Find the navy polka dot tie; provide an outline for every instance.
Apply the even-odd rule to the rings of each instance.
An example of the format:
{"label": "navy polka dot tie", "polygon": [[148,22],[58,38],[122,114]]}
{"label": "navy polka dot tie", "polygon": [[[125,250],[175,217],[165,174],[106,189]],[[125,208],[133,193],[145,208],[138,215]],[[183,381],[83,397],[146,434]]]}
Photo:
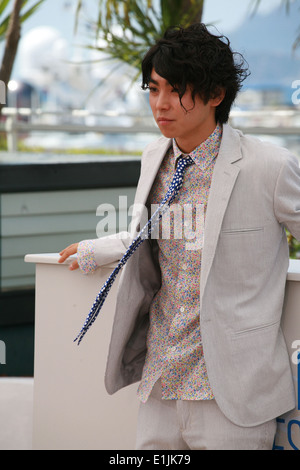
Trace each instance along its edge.
{"label": "navy polka dot tie", "polygon": [[150,219],[131,244],[118,264],[103,286],[98,294],[87,318],[80,332],[74,341],[78,341],[78,345],[79,345],[87,331],[95,321],[114,282],[119,272],[131,256],[142,243],[146,239],[148,238],[155,227],[172,202],[173,202],[182,186],[185,169],[190,165],[194,163],[191,157],[187,156],[188,157],[179,157],[176,170],[168,190],[163,200]]}

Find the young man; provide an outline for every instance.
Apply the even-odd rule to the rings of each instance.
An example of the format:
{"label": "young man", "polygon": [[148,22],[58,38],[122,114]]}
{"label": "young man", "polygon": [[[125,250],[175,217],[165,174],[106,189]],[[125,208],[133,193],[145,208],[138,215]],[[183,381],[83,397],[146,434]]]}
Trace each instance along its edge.
{"label": "young man", "polygon": [[[108,392],[112,393],[133,382],[140,381],[138,392],[141,402],[138,427],[137,449],[271,449],[276,429],[276,417],[294,408],[295,404],[294,390],[288,355],[280,325],[289,255],[284,226],[300,239],[300,173],[297,159],[287,151],[245,135],[226,124],[232,104],[247,73],[240,56],[232,53],[227,39],[211,34],[202,23],[185,29],[179,28],[171,29],[152,47],[143,60],[143,88],[150,90],[150,104],[155,119],[164,137],[149,145],[143,154],[141,172],[135,202],[151,208],[163,199],[181,158],[189,154],[192,162],[186,169],[182,186],[174,201],[178,206],[194,208],[187,220],[183,216],[183,228],[192,223],[200,242],[191,248],[188,234],[183,230],[183,237],[174,236],[176,224],[171,216],[170,237],[149,237],[130,257],[120,277],[115,317],[105,380]],[[61,262],[78,250],[78,260],[71,266],[88,272],[122,257],[133,238],[128,232],[75,244],[62,251]],[[197,208],[202,207],[204,217],[197,217]],[[138,231],[139,219],[134,226]]]}

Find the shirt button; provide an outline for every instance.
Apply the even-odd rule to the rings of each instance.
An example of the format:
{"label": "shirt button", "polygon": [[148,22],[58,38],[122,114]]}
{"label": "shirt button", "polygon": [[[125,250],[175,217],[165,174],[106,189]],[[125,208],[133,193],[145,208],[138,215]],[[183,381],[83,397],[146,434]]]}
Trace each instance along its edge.
{"label": "shirt button", "polygon": [[181,313],[184,313],[185,309],[184,307],[181,307],[180,310]]}
{"label": "shirt button", "polygon": [[187,264],[183,264],[182,267],[182,268],[185,272],[188,268]]}

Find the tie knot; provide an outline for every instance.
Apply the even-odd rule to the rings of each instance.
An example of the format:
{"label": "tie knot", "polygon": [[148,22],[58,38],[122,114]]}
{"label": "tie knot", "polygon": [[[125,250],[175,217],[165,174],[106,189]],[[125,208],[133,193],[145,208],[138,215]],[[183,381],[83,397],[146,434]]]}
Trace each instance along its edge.
{"label": "tie knot", "polygon": [[194,161],[190,155],[181,155],[178,159],[178,164],[189,165],[194,163]]}
{"label": "tie knot", "polygon": [[188,166],[194,164],[194,162],[192,158],[188,155],[187,156],[183,156],[179,157],[177,161],[176,172],[180,172],[181,169],[182,171]]}

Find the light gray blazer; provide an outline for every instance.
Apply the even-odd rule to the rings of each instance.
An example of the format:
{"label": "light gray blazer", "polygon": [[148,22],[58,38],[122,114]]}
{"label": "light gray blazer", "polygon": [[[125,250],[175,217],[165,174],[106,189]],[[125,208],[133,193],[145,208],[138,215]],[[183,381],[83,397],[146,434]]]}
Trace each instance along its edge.
{"label": "light gray blazer", "polygon": [[[228,419],[241,426],[252,426],[260,424],[295,408],[294,389],[288,353],[280,325],[282,312],[289,255],[284,226],[300,240],[300,173],[297,159],[286,150],[247,136],[225,124],[219,153],[213,175],[206,216],[200,287],[200,323],[206,364],[210,383],[219,406]],[[111,394],[123,387],[140,380],[146,353],[146,340],[149,323],[149,306],[160,285],[160,273],[155,245],[151,250],[151,240],[146,240],[129,260],[120,277],[115,316],[108,358],[105,380],[107,391]],[[163,137],[148,146],[143,154],[140,179],[137,188],[135,204],[145,204],[159,167],[171,141]],[[99,265],[115,261],[121,257],[130,241],[130,235],[125,233],[120,236],[99,238],[96,242],[96,260]]]}

